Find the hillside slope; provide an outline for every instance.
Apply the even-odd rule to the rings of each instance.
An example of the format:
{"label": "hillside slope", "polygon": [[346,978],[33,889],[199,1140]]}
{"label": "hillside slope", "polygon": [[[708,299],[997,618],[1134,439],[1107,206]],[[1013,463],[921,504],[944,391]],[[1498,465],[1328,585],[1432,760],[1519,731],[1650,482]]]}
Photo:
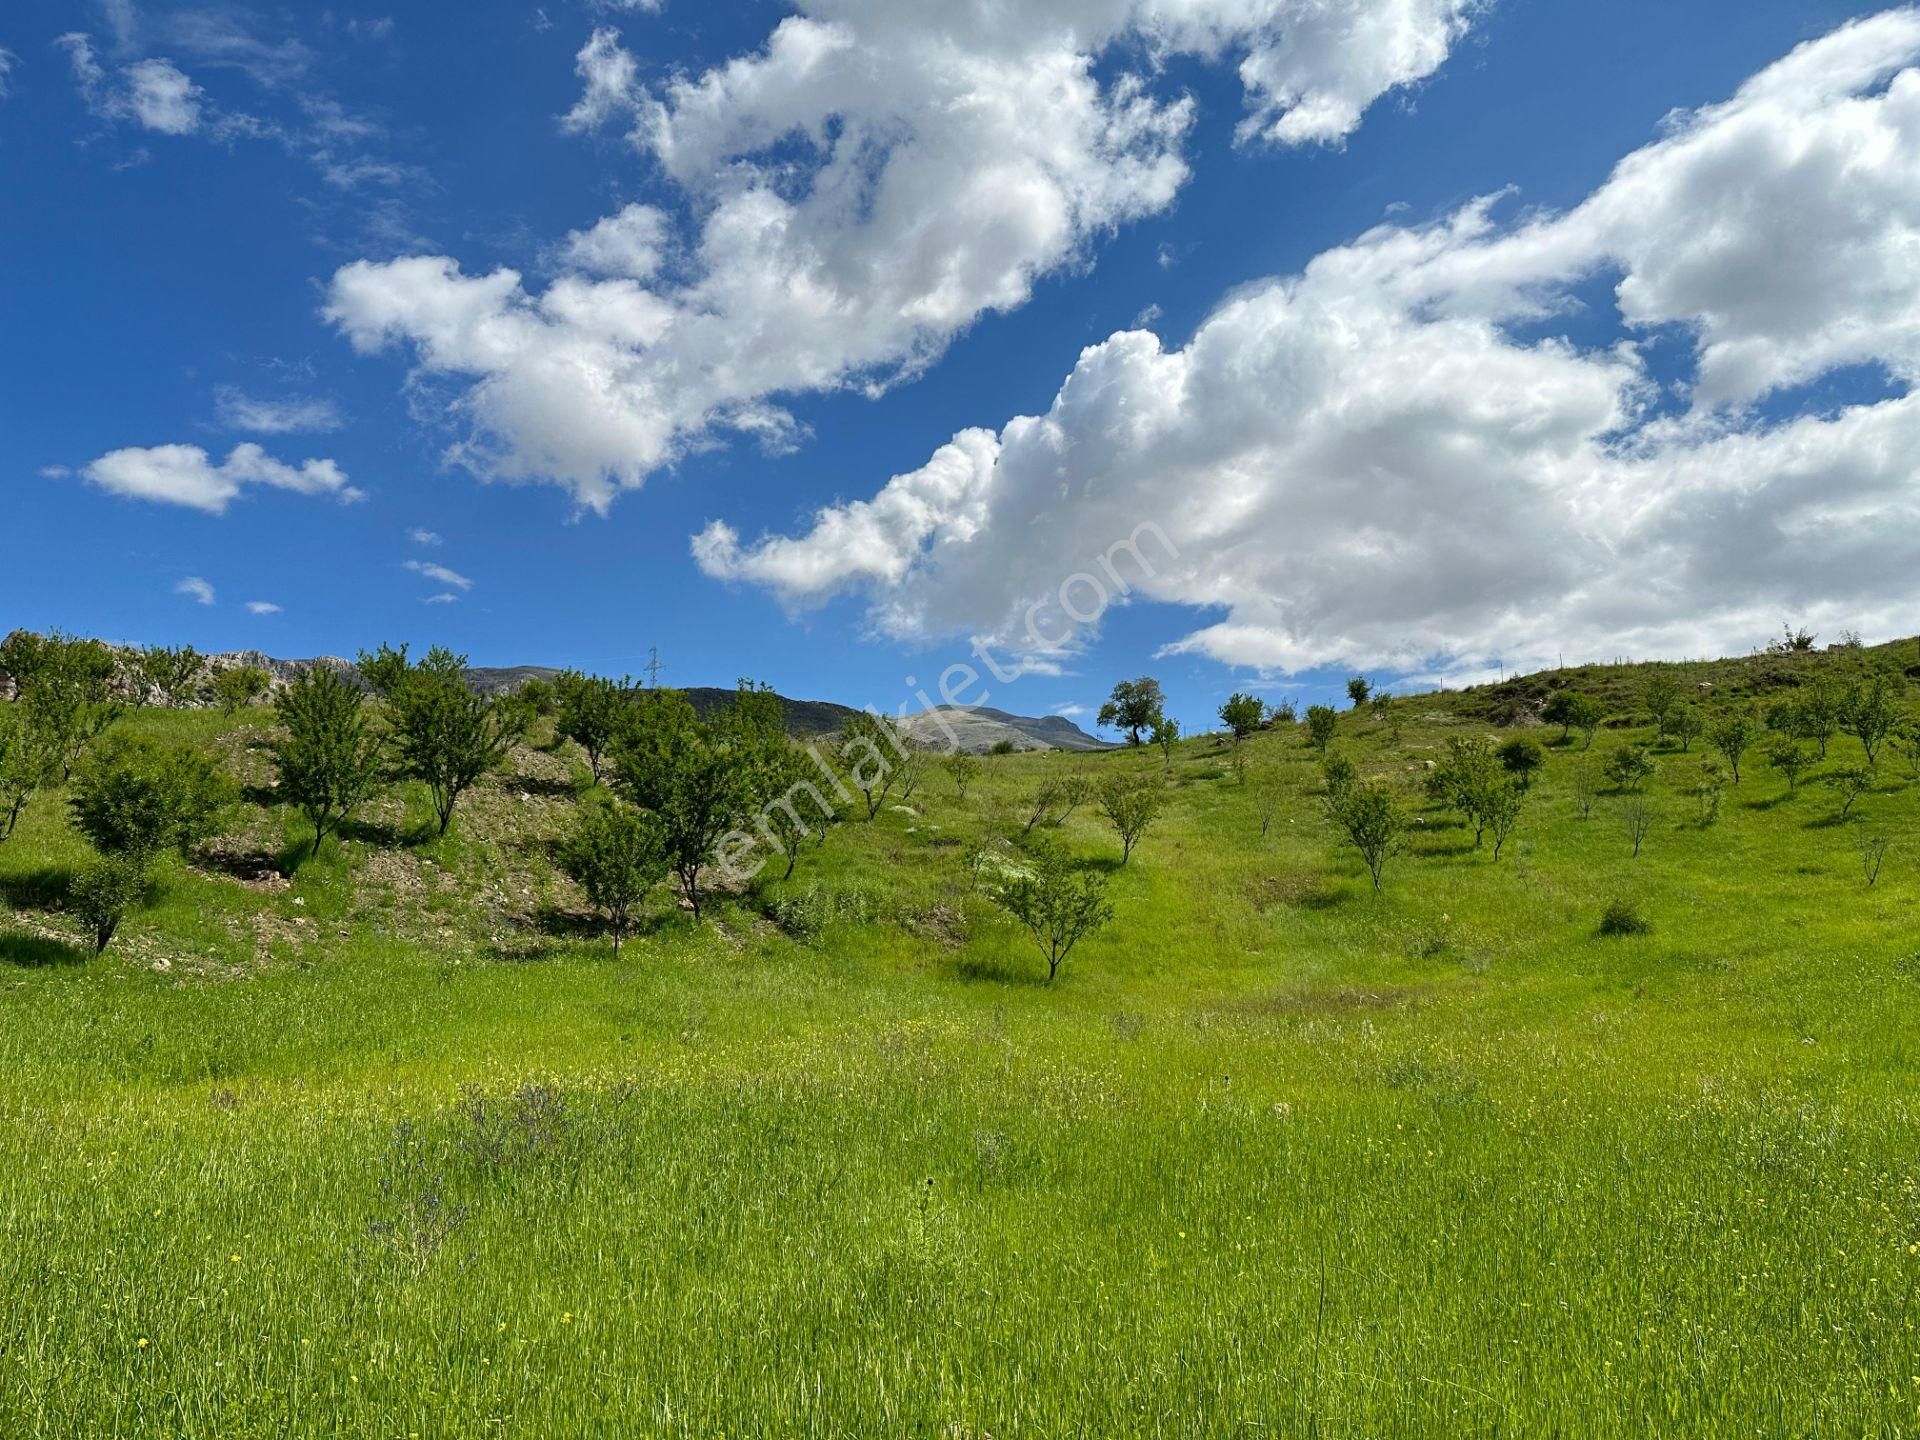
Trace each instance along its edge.
{"label": "hillside slope", "polygon": [[1880,674],[1891,678],[1920,679],[1920,639],[1908,638],[1873,646],[1840,646],[1784,652],[1759,652],[1745,656],[1673,662],[1625,662],[1571,666],[1516,676],[1500,682],[1407,697],[1408,705],[1502,726],[1533,724],[1550,696],[1561,690],[1578,690],[1602,700],[1619,721],[1631,719],[1637,709],[1639,692],[1650,671],[1671,670],[1685,692],[1703,703],[1736,700],[1764,701],[1802,686],[1816,673],[1822,673],[1842,684]]}

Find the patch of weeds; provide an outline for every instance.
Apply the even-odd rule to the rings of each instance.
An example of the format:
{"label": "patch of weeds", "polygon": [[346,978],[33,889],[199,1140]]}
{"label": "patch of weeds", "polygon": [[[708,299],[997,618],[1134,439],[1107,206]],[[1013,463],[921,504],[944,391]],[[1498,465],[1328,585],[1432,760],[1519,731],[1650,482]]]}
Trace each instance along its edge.
{"label": "patch of weeds", "polygon": [[465,1092],[461,1106],[464,1128],[457,1141],[459,1149],[482,1174],[492,1176],[549,1158],[564,1147],[576,1132],[576,1123],[563,1092],[546,1084],[527,1082],[502,1101],[474,1087]]}
{"label": "patch of weeds", "polygon": [[470,1216],[466,1206],[449,1204],[444,1195],[444,1181],[430,1161],[426,1145],[410,1119],[398,1123],[387,1152],[386,1173],[379,1182],[383,1212],[367,1224],[367,1236],[372,1247],[397,1263],[412,1277],[419,1277]]}

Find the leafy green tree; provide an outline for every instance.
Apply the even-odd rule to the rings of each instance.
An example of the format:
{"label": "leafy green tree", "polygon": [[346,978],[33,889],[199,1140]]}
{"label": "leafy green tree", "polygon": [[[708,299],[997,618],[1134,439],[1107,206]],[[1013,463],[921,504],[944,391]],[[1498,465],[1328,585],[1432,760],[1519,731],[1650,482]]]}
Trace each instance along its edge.
{"label": "leafy green tree", "polygon": [[1394,792],[1383,783],[1362,781],[1346,788],[1337,799],[1329,798],[1329,814],[1366,865],[1376,894],[1380,891],[1385,863],[1399,847],[1404,829],[1404,817]]}
{"label": "leafy green tree", "polygon": [[1324,753],[1333,739],[1337,725],[1337,714],[1330,706],[1314,705],[1308,708],[1306,716],[1309,744]]}
{"label": "leafy green tree", "polygon": [[1492,859],[1497,863],[1506,842],[1514,830],[1522,811],[1527,792],[1525,787],[1515,777],[1509,776],[1493,786],[1486,798],[1483,810],[1487,832],[1493,837]]}
{"label": "leafy green tree", "polygon": [[1638,793],[1657,770],[1657,765],[1645,746],[1626,743],[1617,747],[1608,758],[1605,767],[1605,775],[1621,792]]}
{"label": "leafy green tree", "polygon": [[603,762],[622,725],[633,689],[630,676],[618,682],[568,669],[554,680],[554,689],[558,734],[582,746],[595,784],[603,780]]}
{"label": "leafy green tree", "polygon": [[1814,754],[1799,741],[1787,735],[1779,735],[1766,747],[1765,756],[1768,765],[1785,778],[1791,794],[1796,788],[1798,780],[1814,763]]}
{"label": "leafy green tree", "polygon": [[1323,758],[1321,767],[1325,795],[1330,803],[1336,805],[1359,781],[1358,769],[1349,757],[1338,753],[1330,753]]}
{"label": "leafy green tree", "polygon": [[1749,708],[1736,708],[1725,713],[1708,728],[1708,740],[1727,760],[1734,785],[1740,785],[1740,770],[1742,757],[1759,739],[1762,727]]}
{"label": "leafy green tree", "polygon": [[421,661],[407,666],[404,676],[390,685],[386,698],[393,747],[402,775],[422,782],[428,788],[438,821],[438,835],[446,835],[460,796],[502,764],[526,730],[530,716],[516,696],[478,694],[466,680],[467,657],[436,646]]}
{"label": "leafy green tree", "polygon": [[234,801],[234,788],[218,763],[181,744],[165,744],[148,738],[116,735],[95,746],[75,769],[69,805],[76,827],[101,854],[146,864],[167,850],[186,851],[217,833],[224,810]]}
{"label": "leafy green tree", "polygon": [[1353,709],[1358,710],[1366,704],[1372,692],[1372,684],[1365,675],[1355,675],[1350,677],[1346,683],[1346,692],[1351,702]]}
{"label": "leafy green tree", "polygon": [[1692,744],[1700,738],[1705,729],[1705,719],[1698,708],[1689,704],[1681,704],[1675,708],[1668,720],[1669,735],[1680,742],[1682,753],[1689,752]]}
{"label": "leafy green tree", "polygon": [[1839,818],[1844,819],[1860,797],[1871,790],[1874,782],[1874,772],[1869,768],[1862,766],[1839,766],[1818,778],[1833,789],[1840,802]]}
{"label": "leafy green tree", "polygon": [[412,673],[413,667],[408,657],[409,645],[403,642],[396,650],[384,641],[375,652],[360,651],[356,663],[356,668],[362,680],[375,695],[387,700]]}
{"label": "leafy green tree", "polygon": [[31,711],[22,704],[0,704],[0,843],[12,836],[21,815],[35,793],[56,780],[60,770],[59,757],[52,742],[38,727]]}
{"label": "leafy green tree", "polygon": [[660,824],[666,860],[678,879],[696,920],[702,918],[701,868],[708,863],[721,839],[745,816],[763,773],[752,759],[758,712],[751,700],[754,692],[743,684],[742,693],[750,702],[744,714],[737,704],[703,720],[680,691],[648,688],[637,693],[626,724],[611,750],[615,787]]}
{"label": "leafy green tree", "polygon": [[271,684],[271,678],[265,670],[249,665],[242,665],[221,671],[214,677],[213,690],[225,716],[232,716],[239,710],[253,705],[266,694]]}
{"label": "leafy green tree", "polygon": [[[814,782],[815,774],[806,756],[784,734],[766,744],[757,764],[753,803],[758,807],[761,832],[787,860],[783,878],[791,878],[804,841],[814,833],[823,842],[832,817],[832,807]],[[813,824],[801,810],[803,800],[810,802]],[[977,767],[979,762],[971,756],[966,756]]]}
{"label": "leafy green tree", "polygon": [[1562,724],[1563,729],[1562,742],[1570,740],[1572,730],[1580,729],[1586,738],[1583,748],[1590,748],[1596,731],[1608,714],[1606,706],[1596,698],[1575,690],[1564,690],[1554,693],[1541,712],[1545,722]]}
{"label": "leafy green tree", "polygon": [[1236,740],[1243,740],[1259,730],[1266,721],[1266,705],[1256,696],[1235,692],[1219,709],[1219,718]]}
{"label": "leafy green tree", "polygon": [[1161,811],[1165,798],[1164,788],[1158,779],[1135,775],[1113,774],[1104,779],[1099,788],[1099,803],[1102,812],[1113,826],[1123,845],[1122,866],[1128,863],[1132,850]]}
{"label": "leafy green tree", "polygon": [[1546,754],[1538,742],[1529,737],[1521,736],[1509,739],[1498,748],[1497,757],[1505,771],[1523,789],[1530,787],[1533,776],[1546,764]]}
{"label": "leafy green tree", "polygon": [[945,756],[942,763],[954,785],[957,799],[964,801],[968,788],[977,777],[981,768],[981,762],[978,757],[968,752],[956,750]]}
{"label": "leafy green tree", "polygon": [[1151,730],[1164,714],[1164,696],[1159,682],[1151,677],[1141,677],[1135,680],[1118,682],[1098,713],[1096,722],[1099,727],[1126,731],[1129,745],[1137,746],[1142,743],[1142,734]]}
{"label": "leafy green tree", "polygon": [[1170,773],[1174,748],[1180,738],[1181,730],[1177,720],[1164,716],[1153,726],[1150,737],[1151,742],[1162,750],[1166,771]]}
{"label": "leafy green tree", "polygon": [[558,707],[554,684],[538,676],[522,682],[516,693],[530,716],[535,719],[549,718],[556,715]]}
{"label": "leafy green tree", "polygon": [[121,670],[112,651],[98,641],[66,636],[57,631],[45,637],[17,630],[0,645],[0,666],[14,678],[24,723],[53,757],[60,781],[67,780],[84,752],[121,717],[125,708],[112,693]]}
{"label": "leafy green tree", "polygon": [[278,772],[278,794],[301,811],[313,829],[313,854],[358,806],[377,793],[384,775],[385,740],[375,728],[365,694],[328,663],[306,665],[278,697],[275,708],[281,731],[271,745]]}
{"label": "leafy green tree", "polygon": [[75,916],[87,930],[96,956],[104,952],[117,933],[126,913],[144,898],[149,882],[148,869],[138,858],[123,856],[106,856],[91,864],[76,877],[69,893],[69,902]]}
{"label": "leafy green tree", "polygon": [[1876,675],[1871,680],[1850,686],[1840,701],[1838,719],[1840,728],[1857,739],[1862,746],[1869,767],[1876,765],[1879,748],[1899,722],[1900,717],[1894,703],[1891,687],[1885,676]]}
{"label": "leafy green tree", "polygon": [[1655,666],[1646,673],[1639,687],[1639,702],[1653,720],[1656,732],[1656,743],[1667,737],[1672,716],[1682,701],[1681,683],[1674,671],[1665,666]]}
{"label": "leafy green tree", "polygon": [[1447,750],[1427,778],[1427,792],[1460,812],[1474,829],[1476,849],[1482,844],[1499,788],[1510,783],[1493,742],[1483,737],[1453,737],[1448,743]]}
{"label": "leafy green tree", "polygon": [[1826,759],[1830,742],[1840,727],[1842,711],[1846,698],[1829,674],[1817,673],[1802,690],[1799,701],[1794,707],[1797,726],[1796,737],[1816,743],[1821,760]]}
{"label": "leafy green tree", "polygon": [[1029,870],[1010,879],[995,895],[996,902],[1026,928],[1047,962],[1049,985],[1076,944],[1113,919],[1113,908],[1106,900],[1106,879],[1095,872],[1073,868],[1062,850],[1051,840],[1041,839],[1032,844]]}
{"label": "leafy green tree", "polygon": [[614,954],[617,959],[633,911],[669,872],[666,837],[659,821],[610,797],[597,794],[581,805],[573,830],[560,845],[558,858],[561,869],[583,887],[591,903],[608,916]]}
{"label": "leafy green tree", "polygon": [[839,746],[840,756],[848,763],[850,779],[863,798],[868,821],[872,820],[900,781],[902,763],[908,749],[906,739],[886,717],[869,711],[856,711],[847,717],[843,725]]}
{"label": "leafy green tree", "polygon": [[205,660],[191,645],[176,647],[150,645],[141,650],[137,663],[137,676],[143,691],[158,693],[164,706],[179,709],[194,698]]}

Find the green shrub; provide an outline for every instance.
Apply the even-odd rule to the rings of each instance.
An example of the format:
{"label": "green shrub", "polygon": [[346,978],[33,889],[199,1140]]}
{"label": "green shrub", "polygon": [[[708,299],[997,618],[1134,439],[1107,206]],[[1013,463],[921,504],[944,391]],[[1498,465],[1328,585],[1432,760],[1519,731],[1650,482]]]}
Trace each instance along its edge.
{"label": "green shrub", "polygon": [[75,772],[70,806],[76,827],[101,854],[144,864],[166,850],[185,850],[216,834],[224,808],[234,800],[234,788],[218,764],[183,745],[165,745],[150,739],[116,736],[91,752]]}
{"label": "green shrub", "polygon": [[1652,929],[1651,924],[1634,905],[1623,899],[1617,898],[1609,902],[1602,915],[1598,932],[1604,936],[1625,936],[1646,934]]}
{"label": "green shrub", "polygon": [[88,930],[96,955],[103,953],[116,934],[126,912],[143,898],[148,882],[146,866],[139,858],[125,856],[108,856],[91,865],[76,878],[69,894],[69,902],[75,915]]}

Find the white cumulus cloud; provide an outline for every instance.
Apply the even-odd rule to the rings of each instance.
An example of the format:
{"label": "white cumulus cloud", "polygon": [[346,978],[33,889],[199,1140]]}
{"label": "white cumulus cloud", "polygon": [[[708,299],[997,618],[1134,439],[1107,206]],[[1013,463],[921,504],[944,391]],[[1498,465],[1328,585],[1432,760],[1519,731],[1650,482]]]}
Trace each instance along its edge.
{"label": "white cumulus cloud", "polygon": [[364,498],[364,492],[348,484],[346,474],[331,459],[309,459],[296,467],[271,458],[258,444],[245,443],[235,446],[224,461],[215,465],[205,450],[196,446],[177,444],[115,450],[90,463],[80,472],[88,481],[108,491],[128,497],[185,506],[219,515],[250,485],[309,495],[333,496],[346,504]]}
{"label": "white cumulus cloud", "polygon": [[252,614],[259,616],[267,616],[282,613],[282,608],[279,604],[266,601],[255,600],[246,602],[245,608]]}
{"label": "white cumulus cloud", "polygon": [[[876,629],[903,639],[974,633],[1043,656],[1074,647],[1102,599],[1148,597],[1217,615],[1172,648],[1278,674],[1335,662],[1452,675],[1603,653],[1699,654],[1760,640],[1787,614],[1827,628],[1905,634],[1920,587],[1920,393],[1920,11],[1903,8],[1847,26],[1772,65],[1723,103],[1679,116],[1575,209],[1503,227],[1485,200],[1427,228],[1386,226],[1222,305],[1180,350],[1136,329],[1083,352],[1047,413],[964,433],[869,498],[823,509],[804,533],[746,541],[721,521],[696,536],[693,554],[707,574],[766,586],[796,608],[851,590],[869,595]],[[1612,343],[1576,344],[1556,322],[1575,306],[1573,286],[1601,275],[1613,280],[1620,334]],[[1879,367],[1901,393],[1831,411],[1795,395],[1799,384],[1859,364]],[[1689,352],[1690,379],[1678,395],[1654,383],[1647,354],[1661,344]]]}
{"label": "white cumulus cloud", "polygon": [[334,275],[325,314],[361,351],[404,350],[422,375],[450,377],[458,390],[451,459],[490,479],[555,482],[598,511],[691,446],[728,431],[777,450],[794,444],[798,430],[773,397],[847,387],[875,391],[919,372],[979,316],[1021,307],[1040,278],[1086,259],[1102,234],[1170,206],[1184,183],[1192,101],[1161,84],[1161,61],[1178,54],[1237,65],[1246,98],[1246,141],[1337,143],[1380,95],[1431,76],[1478,7],[1474,0],[1089,0],[1010,7],[991,0],[809,0],[777,24],[761,49],[649,88],[613,29],[597,29],[577,58],[584,93],[563,124],[582,132],[619,122],[695,217],[687,233],[669,234],[663,212],[635,205],[567,238],[559,278],[535,290],[512,268],[472,276],[448,255],[350,263]]}
{"label": "white cumulus cloud", "polygon": [[174,593],[186,596],[203,605],[214,605],[216,598],[214,587],[202,577],[190,576],[179,581],[174,588]]}

